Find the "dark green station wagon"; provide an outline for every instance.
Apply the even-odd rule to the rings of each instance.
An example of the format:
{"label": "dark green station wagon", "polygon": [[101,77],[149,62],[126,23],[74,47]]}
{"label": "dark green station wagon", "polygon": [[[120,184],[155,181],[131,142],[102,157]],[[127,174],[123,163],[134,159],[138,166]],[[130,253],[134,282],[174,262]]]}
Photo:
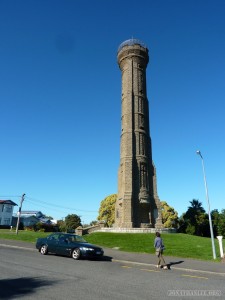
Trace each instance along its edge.
{"label": "dark green station wagon", "polygon": [[38,238],[36,243],[36,247],[42,255],[47,255],[45,254],[52,253],[71,257],[76,260],[82,258],[102,258],[104,253],[103,249],[87,242],[79,235],[64,233],[54,233],[44,238]]}

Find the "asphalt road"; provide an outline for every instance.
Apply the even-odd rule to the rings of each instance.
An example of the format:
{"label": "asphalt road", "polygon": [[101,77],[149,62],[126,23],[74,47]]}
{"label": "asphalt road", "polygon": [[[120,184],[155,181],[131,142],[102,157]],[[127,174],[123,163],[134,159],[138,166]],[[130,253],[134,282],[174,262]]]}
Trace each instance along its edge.
{"label": "asphalt road", "polygon": [[[182,270],[158,270],[152,266],[143,266],[130,263],[118,262],[113,261],[108,257],[102,261],[93,261],[85,260],[75,261],[70,258],[52,255],[43,256],[33,249],[27,249],[6,247],[0,246],[0,299],[61,299],[91,300],[108,299],[116,300],[159,299],[216,299],[225,299],[225,294],[224,277],[213,274],[206,274],[186,272]],[[209,296],[211,292],[214,296]]]}

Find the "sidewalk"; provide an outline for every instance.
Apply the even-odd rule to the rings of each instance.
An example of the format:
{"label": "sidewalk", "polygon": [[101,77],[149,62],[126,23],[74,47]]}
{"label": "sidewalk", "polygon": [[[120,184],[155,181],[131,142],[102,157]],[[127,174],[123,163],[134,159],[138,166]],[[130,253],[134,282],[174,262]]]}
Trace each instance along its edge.
{"label": "sidewalk", "polygon": [[[169,266],[171,270],[177,270],[193,272],[199,272],[211,274],[217,274],[225,276],[225,264],[218,262],[204,261],[185,258],[175,257],[168,256],[164,255],[165,261]],[[105,256],[109,258],[113,261],[118,261],[124,263],[140,265],[147,267],[155,267],[157,262],[157,258],[154,254],[134,253],[125,252],[114,249],[104,248]],[[35,244],[21,241],[0,239],[0,246],[7,247],[23,248],[29,250],[33,251],[37,251],[35,247]]]}
{"label": "sidewalk", "polygon": [[[180,270],[194,272],[199,272],[211,274],[216,273],[225,276],[225,264],[218,262],[204,261],[192,259],[177,257],[173,257],[164,255],[164,259],[171,270]],[[117,250],[111,249],[105,249],[105,255],[112,257],[114,261],[121,261],[138,264],[148,266],[155,267],[157,263],[157,258],[154,254],[134,253],[125,252]]]}

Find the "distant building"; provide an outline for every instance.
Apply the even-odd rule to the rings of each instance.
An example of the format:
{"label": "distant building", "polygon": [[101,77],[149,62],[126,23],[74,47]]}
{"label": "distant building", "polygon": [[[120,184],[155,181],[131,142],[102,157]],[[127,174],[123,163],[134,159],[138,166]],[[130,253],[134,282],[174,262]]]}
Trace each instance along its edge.
{"label": "distant building", "polygon": [[17,206],[17,204],[10,200],[0,200],[0,226],[10,226],[12,222],[12,218],[14,206]]}
{"label": "distant building", "polygon": [[45,216],[44,215],[41,211],[21,211],[21,217],[26,216],[34,216],[38,218],[38,219]]}
{"label": "distant building", "polygon": [[[20,218],[20,224],[23,224],[24,227],[29,227],[33,226],[39,222],[40,222],[38,218],[34,216],[23,216],[21,217]],[[16,223],[12,224],[12,226],[17,226],[14,224]],[[17,217],[15,218],[16,220],[14,222],[16,221],[17,224]]]}
{"label": "distant building", "polygon": [[[20,223],[23,224],[24,227],[28,227],[33,226],[38,223],[41,223],[49,225],[56,224],[57,224],[57,221],[55,220],[51,220],[51,219],[46,217],[41,211],[21,211],[20,219]],[[17,216],[14,216],[12,224],[12,226],[16,226],[17,220]]]}

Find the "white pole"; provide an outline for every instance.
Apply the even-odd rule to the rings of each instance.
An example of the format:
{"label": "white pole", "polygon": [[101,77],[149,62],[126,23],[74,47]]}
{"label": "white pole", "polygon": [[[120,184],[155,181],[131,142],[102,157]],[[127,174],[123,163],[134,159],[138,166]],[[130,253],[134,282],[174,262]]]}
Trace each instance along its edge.
{"label": "white pole", "polygon": [[214,239],[213,229],[211,217],[210,205],[209,201],[208,190],[206,178],[205,172],[204,161],[201,153],[198,149],[197,154],[201,157],[202,163],[202,164],[204,180],[205,187],[206,197],[208,205],[208,212],[209,220],[210,230],[212,245],[213,258],[216,259],[216,255]]}

